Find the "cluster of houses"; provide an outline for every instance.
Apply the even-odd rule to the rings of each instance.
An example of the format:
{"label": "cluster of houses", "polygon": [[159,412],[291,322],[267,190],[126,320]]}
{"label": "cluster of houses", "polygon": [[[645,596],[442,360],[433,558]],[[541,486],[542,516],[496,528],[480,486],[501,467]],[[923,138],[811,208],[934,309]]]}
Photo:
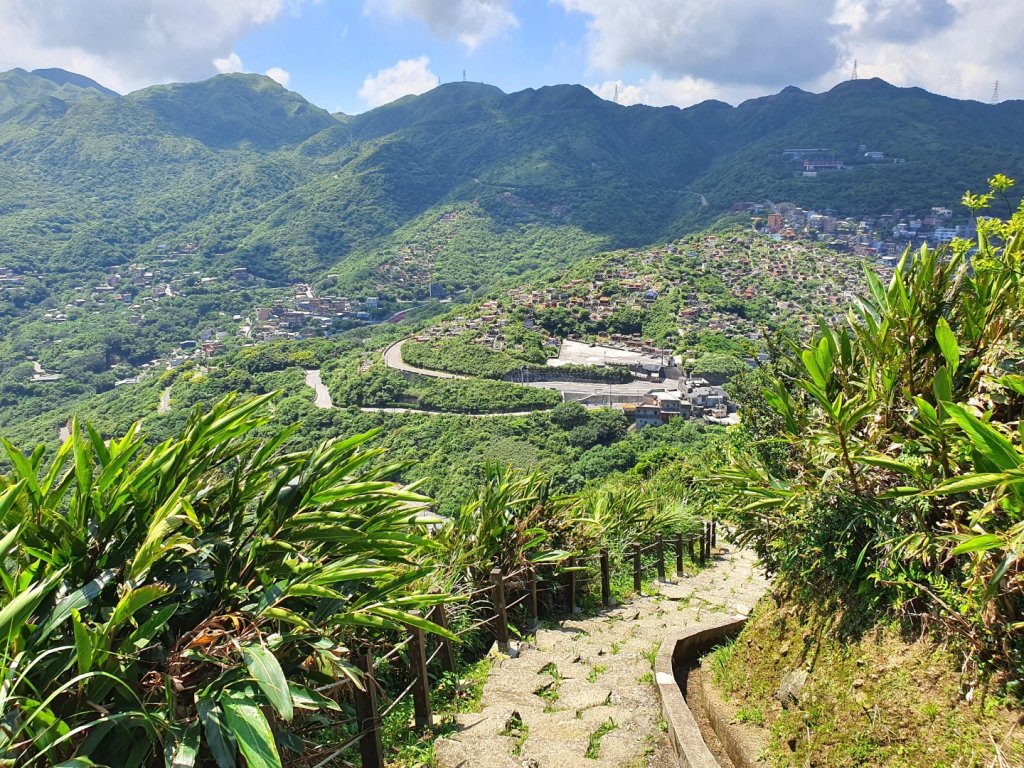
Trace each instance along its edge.
{"label": "cluster of houses", "polygon": [[[8,289],[19,288],[24,287],[24,276],[14,272],[10,269],[5,267],[0,267],[0,293]],[[37,278],[41,276],[36,275]]]}
{"label": "cluster of houses", "polygon": [[318,296],[309,284],[298,284],[293,287],[291,297],[276,300],[268,306],[255,308],[248,319],[236,318],[242,321],[238,329],[238,336],[244,340],[257,342],[290,339],[301,339],[330,335],[333,331],[373,322],[381,307],[379,297],[370,297],[360,300],[329,295]]}
{"label": "cluster of houses", "polygon": [[455,239],[459,231],[459,222],[467,213],[458,209],[452,209],[442,213],[426,230],[417,233],[394,252],[387,255],[377,263],[372,272],[370,290],[386,295],[393,294],[415,299],[447,299],[449,288],[436,280],[435,270],[437,257],[444,247]]}
{"label": "cluster of houses", "polygon": [[722,386],[711,384],[707,379],[683,377],[678,380],[678,390],[653,391],[643,396],[639,402],[623,404],[624,413],[632,419],[638,429],[663,425],[676,418],[701,420],[707,423],[726,425],[738,423],[738,408]]}
{"label": "cluster of houses", "polygon": [[906,248],[916,249],[923,245],[935,247],[948,243],[955,238],[972,238],[975,234],[974,226],[967,222],[954,223],[952,209],[940,206],[932,207],[927,215],[913,215],[901,208],[876,216],[842,216],[831,210],[822,211],[808,210],[791,203],[783,203],[773,206],[766,203],[747,203],[734,204],[733,211],[746,211],[763,224],[760,231],[780,240],[808,239],[824,243],[833,250],[851,253],[862,258],[876,260],[882,267],[893,268]]}
{"label": "cluster of houses", "polygon": [[849,158],[829,148],[787,148],[782,151],[782,156],[797,165],[801,177],[813,178],[822,172],[851,171],[858,165],[882,163],[904,164],[907,160],[897,157],[887,157],[884,152],[870,148],[865,144],[860,144],[855,153],[849,152]]}
{"label": "cluster of houses", "polygon": [[[111,267],[108,273],[94,285],[81,285],[74,288],[74,297],[61,309],[48,310],[43,316],[49,321],[60,323],[68,321],[67,310],[85,308],[124,307],[127,311],[127,320],[136,325],[142,322],[147,311],[166,298],[183,295],[192,287],[208,285],[217,281],[217,277],[208,275],[199,270],[183,271],[178,266],[182,259],[194,256],[198,250],[198,243],[189,243],[174,250],[159,247],[159,254],[153,256],[151,261],[135,262]],[[246,269],[240,268],[231,273],[231,280],[246,281],[253,279]]]}

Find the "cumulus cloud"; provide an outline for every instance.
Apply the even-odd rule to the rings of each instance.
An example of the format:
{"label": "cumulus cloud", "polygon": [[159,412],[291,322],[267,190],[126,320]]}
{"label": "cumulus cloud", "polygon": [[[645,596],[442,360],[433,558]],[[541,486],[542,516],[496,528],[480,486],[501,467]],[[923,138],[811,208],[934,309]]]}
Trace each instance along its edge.
{"label": "cumulus cloud", "polygon": [[983,5],[972,0],[715,0],[631,0],[556,0],[566,11],[587,16],[586,51],[591,74],[616,76],[625,69],[646,74],[627,83],[606,79],[591,88],[609,98],[618,82],[620,102],[689,104],[711,97],[733,102],[791,84],[822,91],[849,77],[854,59],[858,60],[860,77],[878,76],[898,85],[916,85],[960,98],[987,99],[996,79],[1005,98],[1024,98],[1024,58],[1018,54],[1024,44],[1024,25],[1020,24],[1017,0],[991,0]]}
{"label": "cumulus cloud", "polygon": [[588,61],[595,71],[613,71],[640,64],[665,77],[690,77],[728,83],[771,85],[782,79],[806,80],[834,68],[839,52],[833,40],[837,30],[821,0],[715,0],[633,0],[627,4],[618,0],[559,0],[566,10],[588,15]]}
{"label": "cumulus cloud", "polygon": [[916,42],[948,28],[958,19],[959,11],[950,0],[838,0],[833,19],[847,28],[851,35],[881,41],[904,42]]}
{"label": "cumulus cloud", "polygon": [[219,74],[242,72],[244,70],[240,56],[236,53],[232,51],[227,57],[213,59],[213,64]]}
{"label": "cumulus cloud", "polygon": [[422,56],[416,59],[401,60],[393,66],[366,77],[358,93],[359,97],[371,108],[388,103],[409,94],[421,94],[437,85],[437,77],[429,68],[429,57]]}
{"label": "cumulus cloud", "polygon": [[616,99],[619,104],[626,106],[637,104],[644,104],[652,106],[665,106],[670,105],[687,106],[711,99],[729,102],[734,104],[764,94],[764,89],[756,86],[723,86],[711,81],[688,77],[673,79],[654,74],[649,77],[640,79],[632,84],[620,80],[609,80],[588,86],[596,95],[608,100]]}
{"label": "cumulus cloud", "polygon": [[365,8],[369,12],[382,12],[394,18],[410,17],[417,18],[426,23],[432,34],[446,40],[457,39],[470,50],[474,50],[482,43],[503,33],[508,29],[518,27],[518,19],[509,9],[509,0],[366,0]]}
{"label": "cumulus cloud", "polygon": [[290,73],[285,69],[278,67],[272,67],[265,72],[266,76],[274,80],[287,89],[290,81]]}
{"label": "cumulus cloud", "polygon": [[233,49],[236,42],[253,28],[274,21],[284,9],[295,8],[298,0],[90,0],[84,3],[79,0],[0,0],[0,69],[18,66],[29,68],[58,66],[84,74],[122,92],[156,82],[201,79],[242,65]]}

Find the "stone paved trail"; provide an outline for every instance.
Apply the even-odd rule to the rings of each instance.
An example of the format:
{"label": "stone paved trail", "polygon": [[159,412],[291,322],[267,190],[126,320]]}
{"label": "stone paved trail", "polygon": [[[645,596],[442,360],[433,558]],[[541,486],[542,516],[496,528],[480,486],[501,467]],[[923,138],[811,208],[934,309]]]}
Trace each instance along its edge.
{"label": "stone paved trail", "polygon": [[747,614],[768,586],[751,553],[724,544],[713,566],[698,574],[661,585],[659,595],[639,598],[590,618],[563,621],[559,629],[539,629],[533,645],[523,647],[517,659],[503,659],[493,667],[483,693],[481,713],[458,716],[459,730],[452,736],[438,740],[435,750],[440,767],[450,768],[668,768],[677,765],[674,753],[659,725],[661,707],[653,684],[651,662],[663,638],[687,627],[720,621],[723,614]]}

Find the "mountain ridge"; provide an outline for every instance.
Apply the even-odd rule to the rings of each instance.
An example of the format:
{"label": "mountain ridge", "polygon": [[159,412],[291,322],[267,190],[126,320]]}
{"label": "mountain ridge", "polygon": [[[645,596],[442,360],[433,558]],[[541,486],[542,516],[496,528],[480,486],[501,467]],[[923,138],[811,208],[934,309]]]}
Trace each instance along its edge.
{"label": "mountain ridge", "polygon": [[[33,263],[45,273],[66,271],[69,263],[96,270],[169,238],[200,241],[205,259],[229,266],[247,266],[273,280],[313,279],[350,257],[389,242],[392,232],[439,206],[476,202],[497,228],[568,227],[612,247],[643,245],[704,226],[739,201],[768,199],[863,213],[954,204],[965,189],[979,189],[993,172],[1024,177],[1024,101],[985,105],[873,80],[846,82],[818,95],[791,87],[733,106],[711,100],[687,108],[615,105],[579,85],[547,86],[510,93],[483,83],[449,83],[357,115],[332,115],[263,75],[227,73],[202,82],[151,86],[122,96],[98,91],[91,80],[61,71],[0,73],[0,158],[21,170],[0,186],[0,263]],[[786,147],[822,147],[853,170],[803,177],[800,164],[782,156]],[[888,162],[865,161],[864,149],[881,152]],[[40,220],[64,222],[49,231]]]}

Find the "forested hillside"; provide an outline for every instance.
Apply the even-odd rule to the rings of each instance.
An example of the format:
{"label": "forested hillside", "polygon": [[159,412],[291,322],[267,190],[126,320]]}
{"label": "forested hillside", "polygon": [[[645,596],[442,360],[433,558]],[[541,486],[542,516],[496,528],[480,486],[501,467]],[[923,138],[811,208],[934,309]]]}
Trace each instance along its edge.
{"label": "forested hillside", "polygon": [[[0,75],[0,154],[6,170],[0,183],[0,265],[59,277],[73,263],[76,273],[120,263],[169,240],[198,241],[204,263],[245,266],[272,281],[311,277],[355,254],[365,254],[396,230],[438,206],[474,201],[497,232],[523,226],[564,228],[605,247],[651,243],[718,216],[736,202],[768,198],[855,212],[954,204],[965,188],[979,188],[995,170],[1018,176],[1024,167],[1019,138],[1024,128],[1024,104],[962,102],[873,80],[845,83],[820,96],[791,89],[735,107],[711,101],[687,109],[617,106],[578,86],[557,86],[506,94],[491,86],[453,82],[350,118],[336,118],[261,75],[221,75],[205,82],[151,87],[122,97],[70,72],[13,70]],[[850,169],[807,179],[783,149],[811,146],[846,164]],[[883,153],[886,162],[865,161],[863,148]]]}

